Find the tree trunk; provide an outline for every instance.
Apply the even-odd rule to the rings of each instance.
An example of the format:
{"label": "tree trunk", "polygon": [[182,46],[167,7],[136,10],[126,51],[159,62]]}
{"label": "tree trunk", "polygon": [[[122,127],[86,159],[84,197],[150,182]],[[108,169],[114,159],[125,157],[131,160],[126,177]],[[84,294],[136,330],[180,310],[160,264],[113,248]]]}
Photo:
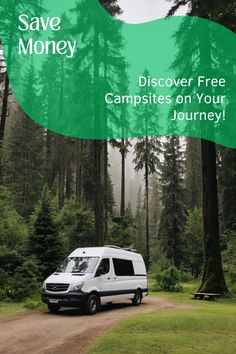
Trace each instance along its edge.
{"label": "tree trunk", "polygon": [[58,170],[55,160],[55,156],[53,154],[53,145],[55,142],[54,135],[55,134],[48,130],[47,129],[46,136],[46,174],[45,179],[47,182],[49,188],[51,191],[54,182],[57,176]]}
{"label": "tree trunk", "polygon": [[[103,196],[101,163],[102,149],[102,141],[98,140],[94,140],[94,174],[95,172],[94,181],[94,205],[95,227],[95,242],[96,246],[101,246],[104,244],[103,225],[104,221],[103,208]],[[100,104],[99,95],[101,91],[100,82],[100,63],[98,53],[100,51],[99,42],[99,30],[97,22],[94,27],[94,43],[93,50],[94,72],[94,84],[93,86],[94,90],[93,95],[94,127],[94,134],[96,137],[96,132],[100,131],[101,127],[100,114],[101,116],[101,108]]]}
{"label": "tree trunk", "polygon": [[125,159],[126,155],[125,148],[125,141],[126,140],[122,139],[121,154],[121,190],[121,195],[120,212],[120,216],[123,217],[124,217],[125,213]]}
{"label": "tree trunk", "polygon": [[78,204],[80,204],[82,200],[82,157],[83,145],[83,141],[80,139],[79,138],[76,142],[76,197]]}
{"label": "tree trunk", "polygon": [[70,199],[72,192],[73,175],[73,172],[71,162],[72,162],[71,159],[68,159],[67,163],[66,176],[66,198],[69,199]]}
{"label": "tree trunk", "polygon": [[9,79],[7,73],[6,74],[3,98],[1,115],[0,130],[0,143],[2,144],[4,137],[6,121],[8,106],[9,87]]}
{"label": "tree trunk", "polygon": [[219,230],[218,209],[217,179],[216,176],[216,154],[215,143],[204,140],[203,139],[201,143],[202,155],[202,167],[203,189],[203,211],[204,233],[204,268],[202,282],[198,292],[212,292],[226,295],[229,294],[225,281],[222,265],[220,246]]}
{"label": "tree trunk", "polygon": [[[147,261],[146,259],[147,265],[147,270],[149,270],[150,262],[150,244],[149,225],[149,179],[148,162],[146,157],[145,166],[145,194],[146,212],[146,253]],[[146,152],[148,148],[148,137],[146,137]],[[148,157],[148,154],[147,155]]]}
{"label": "tree trunk", "polygon": [[59,136],[59,187],[58,202],[60,210],[64,205],[65,193],[65,143],[64,139],[66,139],[62,136]]}
{"label": "tree trunk", "polygon": [[[1,115],[0,130],[0,144],[2,144],[4,137],[6,120],[7,116],[8,105],[9,87],[9,80],[8,73],[6,73],[5,82],[4,92],[3,99]],[[8,40],[8,57],[7,62],[8,66],[8,70],[10,70],[12,61],[12,50],[13,32],[15,18],[16,8],[16,0],[12,3],[11,16],[11,31]]]}
{"label": "tree trunk", "polygon": [[95,242],[96,246],[101,246],[104,244],[103,231],[103,224],[104,220],[103,219],[102,192],[101,170],[101,151],[102,153],[101,145],[101,141],[97,140],[94,140],[94,166],[95,170],[94,191],[94,197],[95,201],[94,205],[95,209],[94,213],[95,215]]}
{"label": "tree trunk", "polygon": [[[216,163],[216,152],[215,143],[202,139],[201,142],[202,167],[203,201],[203,222],[204,244],[204,268],[201,286],[200,285],[199,292],[210,292],[224,294],[229,294],[224,277],[222,263],[220,246],[218,200],[217,178]],[[199,39],[200,67],[208,69],[212,67],[211,39],[207,30],[206,33],[201,33]],[[198,14],[203,17],[209,20],[209,16],[205,14],[205,10],[202,14],[200,9],[198,9]],[[204,111],[208,108],[203,104],[200,104],[200,110]],[[204,124],[201,129],[205,129]]]}
{"label": "tree trunk", "polygon": [[106,140],[104,140],[104,181],[104,240],[107,241],[108,241],[108,141]]}

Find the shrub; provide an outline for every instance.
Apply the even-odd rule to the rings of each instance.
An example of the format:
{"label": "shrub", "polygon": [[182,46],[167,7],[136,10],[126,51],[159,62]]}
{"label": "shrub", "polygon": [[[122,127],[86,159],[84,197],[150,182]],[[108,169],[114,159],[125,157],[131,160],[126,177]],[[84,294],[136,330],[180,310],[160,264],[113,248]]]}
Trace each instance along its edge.
{"label": "shrub", "polygon": [[9,300],[20,301],[25,299],[37,293],[39,289],[39,273],[38,266],[34,259],[30,258],[26,258],[20,255],[15,251],[3,248],[0,248],[0,300]]}
{"label": "shrub", "polygon": [[8,286],[8,296],[13,300],[17,301],[21,301],[27,298],[32,296],[38,292],[40,286],[38,281],[39,273],[37,265],[33,259],[26,259],[21,266],[17,267],[13,276],[9,279]]}
{"label": "shrub", "polygon": [[24,308],[31,309],[31,310],[36,309],[41,306],[42,303],[40,299],[38,298],[30,298],[25,302],[24,307]]}
{"label": "shrub", "polygon": [[180,286],[179,281],[180,283],[180,275],[181,277],[180,271],[179,271],[173,266],[170,267],[157,275],[157,283],[161,288],[162,289],[168,291],[179,291],[181,287]]}

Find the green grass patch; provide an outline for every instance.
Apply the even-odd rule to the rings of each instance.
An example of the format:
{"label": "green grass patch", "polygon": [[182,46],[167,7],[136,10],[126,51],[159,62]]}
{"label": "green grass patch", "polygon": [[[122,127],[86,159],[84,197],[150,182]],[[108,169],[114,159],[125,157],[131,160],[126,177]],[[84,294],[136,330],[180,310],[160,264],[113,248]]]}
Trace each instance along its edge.
{"label": "green grass patch", "polygon": [[165,293],[161,293],[162,296],[169,297],[172,301],[190,303],[197,306],[188,309],[168,310],[157,311],[156,313],[139,315],[125,321],[115,326],[103,337],[98,342],[89,352],[89,354],[107,354],[111,353],[122,354],[141,354],[145,353],[154,354],[197,354],[201,353],[208,354],[236,354],[236,298],[225,299],[214,302],[202,301],[194,301],[189,299],[189,294],[181,293],[175,294]]}
{"label": "green grass patch", "polygon": [[26,304],[22,303],[18,303],[6,302],[1,302],[0,307],[0,318],[6,317],[7,316],[20,314],[25,312],[28,310],[23,306]]}
{"label": "green grass patch", "polygon": [[41,308],[44,308],[45,306],[38,297],[34,297],[36,298],[30,298],[23,302],[17,303],[9,301],[7,302],[1,302],[0,305],[0,319],[4,318],[5,317],[23,314],[30,311],[28,310],[33,310]]}

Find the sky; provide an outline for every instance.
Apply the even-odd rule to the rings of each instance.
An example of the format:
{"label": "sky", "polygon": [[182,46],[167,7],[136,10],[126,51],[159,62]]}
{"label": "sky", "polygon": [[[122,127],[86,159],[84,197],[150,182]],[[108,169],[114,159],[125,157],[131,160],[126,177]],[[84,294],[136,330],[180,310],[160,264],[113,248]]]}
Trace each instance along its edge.
{"label": "sky", "polygon": [[[168,11],[172,4],[166,0],[119,0],[119,4],[123,11],[123,14],[119,17],[126,22],[131,23],[140,23],[150,21],[159,18],[165,17]],[[186,13],[187,7],[183,7],[177,14],[179,15],[183,15]]]}

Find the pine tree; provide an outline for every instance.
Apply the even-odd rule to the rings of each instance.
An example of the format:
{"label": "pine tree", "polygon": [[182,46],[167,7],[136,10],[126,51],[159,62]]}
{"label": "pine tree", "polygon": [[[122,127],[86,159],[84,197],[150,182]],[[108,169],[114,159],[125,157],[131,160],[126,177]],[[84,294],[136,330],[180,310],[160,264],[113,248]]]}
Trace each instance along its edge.
{"label": "pine tree", "polygon": [[186,153],[185,151],[186,159],[185,165],[186,171],[186,175],[185,179],[187,194],[187,208],[193,211],[194,207],[201,208],[202,206],[202,185],[201,162],[201,141],[198,139],[187,137]]}
{"label": "pine tree", "polygon": [[[145,192],[146,226],[146,257],[147,267],[149,267],[150,257],[150,246],[149,215],[149,176],[153,174],[157,171],[160,166],[160,162],[159,158],[161,151],[161,143],[159,138],[155,137],[149,137],[149,134],[152,130],[154,126],[158,127],[158,122],[159,112],[157,106],[147,105],[142,105],[135,110],[136,116],[136,121],[137,131],[140,129],[141,132],[145,131],[145,137],[141,138],[138,138],[134,148],[135,157],[133,161],[135,164],[135,170],[137,171],[144,170]],[[146,95],[150,93],[150,88],[140,88],[139,95]],[[148,77],[150,75],[147,69],[142,76]]]}
{"label": "pine tree", "polygon": [[[0,6],[0,19],[1,17],[0,26],[0,33],[4,34],[5,38],[5,42],[8,46],[8,51],[7,60],[8,70],[12,69],[11,68],[13,64],[15,66],[19,65],[18,61],[14,60],[14,51],[12,50],[13,46],[16,42],[17,38],[15,38],[14,32],[15,24],[17,17],[20,13],[24,13],[26,6],[28,11],[37,12],[38,17],[43,8],[42,7],[42,0],[37,0],[33,2],[31,0],[27,0],[23,3],[19,0],[2,0]],[[8,100],[10,88],[9,78],[6,72],[4,86],[2,107],[1,111],[0,130],[0,149],[4,138],[6,121],[8,109]]]}
{"label": "pine tree", "polygon": [[222,232],[227,234],[227,233],[232,231],[236,231],[236,217],[235,213],[236,207],[236,152],[235,150],[221,147],[220,151],[221,159],[221,165],[219,173],[219,180],[221,194],[222,224]]}
{"label": "pine tree", "polygon": [[157,244],[158,230],[159,230],[161,211],[162,207],[161,202],[161,192],[160,187],[161,189],[159,178],[157,174],[153,174],[150,178],[150,201],[149,205],[150,215],[150,250],[151,248],[150,256],[151,260],[153,260],[155,251],[155,248]]}
{"label": "pine tree", "polygon": [[202,246],[203,234],[203,229],[202,210],[195,207],[195,208],[188,213],[186,223],[184,229],[183,236],[184,264],[184,268],[191,271],[192,276],[197,277],[200,275],[202,269],[203,261],[203,250]]}
{"label": "pine tree", "polygon": [[161,168],[162,199],[163,210],[162,210],[158,237],[160,241],[163,250],[166,257],[173,266],[179,268],[183,259],[182,242],[182,234],[186,218],[183,182],[183,175],[184,171],[183,166],[183,158],[180,143],[180,138],[176,137],[168,137],[164,145],[164,161]]}
{"label": "pine tree", "polygon": [[[22,216],[27,217],[32,213],[35,205],[40,197],[44,182],[44,161],[45,163],[44,154],[45,153],[44,146],[44,129],[33,121],[18,107],[18,116],[14,124],[11,128],[4,145],[4,159],[5,169],[3,177],[4,184],[9,188],[13,195],[15,208]],[[28,99],[33,110],[36,105],[37,96],[36,79],[32,65],[26,75],[26,83],[24,95]]]}
{"label": "pine tree", "polygon": [[79,207],[77,202],[77,198],[73,195],[70,200],[66,201],[64,206],[57,217],[57,221],[59,225],[60,229],[60,234],[66,245],[67,251],[70,252],[77,248],[81,247],[85,247],[94,246],[95,244],[94,216],[91,208],[87,208]]}
{"label": "pine tree", "polygon": [[32,231],[29,238],[28,247],[28,251],[30,255],[35,257],[38,263],[41,273],[42,278],[44,279],[54,272],[59,265],[63,258],[64,254],[64,247],[63,242],[58,231],[54,221],[52,207],[51,209],[50,202],[49,191],[46,185],[43,190],[42,197],[38,207],[35,212],[33,218]]}
{"label": "pine tree", "polygon": [[[225,281],[222,265],[219,231],[218,200],[216,164],[216,150],[215,143],[202,139],[201,142],[202,168],[203,198],[203,212],[204,234],[204,268],[202,280],[199,291],[206,292],[214,292],[222,294],[228,294],[228,290]],[[229,4],[225,6],[225,2],[223,0],[200,2],[197,0],[175,0],[175,3],[168,15],[173,15],[179,7],[187,3],[191,5],[190,15],[197,16],[207,19],[215,20],[223,23],[230,9],[235,9],[235,5],[233,1],[229,1]],[[209,37],[207,33],[196,39],[193,50],[198,50],[198,60],[195,60],[194,66],[198,65],[203,70],[202,68],[207,68],[213,72],[213,66],[216,71],[217,67],[215,64],[218,60],[216,51],[214,51],[214,66],[212,62],[212,53],[211,44],[214,39]],[[193,67],[191,68],[185,68],[185,72],[191,70],[191,76],[193,76]],[[182,59],[183,54],[180,49],[179,55]],[[204,112],[204,106],[200,109]],[[181,59],[177,57],[176,62]],[[179,42],[182,40],[179,37]]]}
{"label": "pine tree", "polygon": [[[43,63],[40,75],[40,83],[42,87],[40,94],[40,98],[42,102],[42,110],[43,110],[47,126],[50,127],[50,120],[53,115],[57,115],[59,117],[69,115],[69,110],[73,104],[71,97],[72,88],[71,87],[69,78],[73,75],[71,62],[66,60],[64,56],[47,56]],[[47,131],[46,142],[46,176],[48,185],[51,188],[54,182],[57,181],[58,191],[58,204],[61,209],[63,207],[65,199],[71,192],[72,170],[71,157],[75,148],[75,144],[73,139]],[[64,40],[68,40],[70,37],[71,24],[67,16],[63,13],[61,20],[64,25],[63,31],[57,31],[53,33],[52,40],[56,41]]]}
{"label": "pine tree", "polygon": [[[122,47],[122,37],[118,28],[117,23],[108,16],[105,18],[106,22],[101,28],[99,14],[97,10],[97,4],[93,3],[88,6],[87,2],[82,0],[74,10],[77,15],[77,22],[74,28],[74,32],[80,34],[82,43],[84,47],[84,56],[81,57],[81,52],[78,53],[80,60],[82,71],[87,73],[91,79],[90,82],[92,86],[85,88],[85,92],[89,94],[92,98],[91,103],[91,115],[93,116],[94,130],[97,131],[110,129],[107,124],[109,116],[113,114],[102,104],[101,95],[107,91],[107,87],[114,87],[117,68],[120,64],[119,60],[121,56],[117,48]],[[107,222],[108,214],[107,210],[108,206],[107,201],[108,175],[108,146],[106,141],[94,140],[93,153],[93,157],[94,169],[93,173],[94,179],[94,210],[95,218],[96,240],[96,245],[103,245],[105,236],[107,239]],[[113,16],[119,12],[117,1],[110,1],[110,5],[106,1],[100,3],[108,9],[110,14]],[[86,12],[81,9],[86,9],[87,17],[81,16],[81,14]],[[76,60],[75,66],[79,66]],[[78,99],[78,105],[82,104]]]}
{"label": "pine tree", "polygon": [[12,200],[13,199],[11,193],[4,187],[0,187],[0,247],[11,249],[19,250],[24,248],[25,244],[28,234],[28,228],[23,219],[16,211],[14,208]]}
{"label": "pine tree", "polygon": [[137,202],[135,216],[134,220],[137,231],[136,232],[136,236],[135,247],[140,253],[145,254],[145,245],[146,247],[145,240],[145,217],[144,212],[145,214],[143,199],[142,187],[140,185],[138,192]]}

